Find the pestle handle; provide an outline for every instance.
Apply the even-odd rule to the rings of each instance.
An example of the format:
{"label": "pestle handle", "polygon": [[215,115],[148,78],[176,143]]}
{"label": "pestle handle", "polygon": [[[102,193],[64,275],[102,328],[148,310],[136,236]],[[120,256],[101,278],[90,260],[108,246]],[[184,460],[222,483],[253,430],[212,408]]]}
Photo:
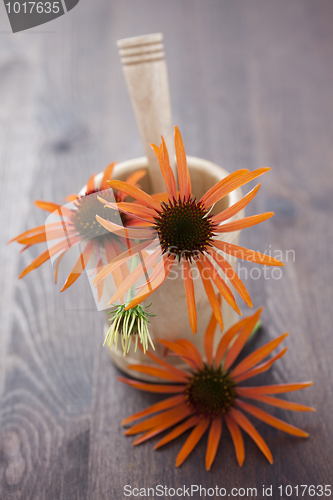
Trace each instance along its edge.
{"label": "pestle handle", "polygon": [[149,170],[153,193],[164,192],[166,189],[156,156],[151,147],[150,142],[160,146],[162,135],[165,139],[171,160],[173,156],[173,141],[172,122],[167,67],[164,56],[163,34],[156,33],[118,40],[117,44],[123,67],[123,71],[134,111],[138,127],[149,165]]}

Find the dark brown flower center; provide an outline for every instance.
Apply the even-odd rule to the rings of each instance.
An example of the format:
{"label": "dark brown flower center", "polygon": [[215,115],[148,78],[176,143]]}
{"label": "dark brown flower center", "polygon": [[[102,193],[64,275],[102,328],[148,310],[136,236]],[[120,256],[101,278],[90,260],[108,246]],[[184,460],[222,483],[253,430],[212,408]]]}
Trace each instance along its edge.
{"label": "dark brown flower center", "polygon": [[83,239],[90,239],[111,234],[96,220],[96,215],[115,223],[124,225],[126,221],[126,216],[117,211],[105,206],[102,202],[98,200],[97,195],[109,202],[115,202],[117,200],[112,190],[108,189],[109,190],[96,191],[88,195],[80,197],[79,199],[74,202],[76,206],[76,210],[73,211],[72,221],[77,232],[81,235]]}
{"label": "dark brown flower center", "polygon": [[192,377],[185,390],[185,395],[186,403],[198,414],[202,416],[207,416],[213,418],[225,414],[234,404],[236,396],[235,384],[227,373],[224,373],[221,368],[216,369],[205,365],[203,369],[198,372]]}
{"label": "dark brown flower center", "polygon": [[190,198],[186,201],[180,199],[162,203],[159,215],[155,220],[155,228],[158,234],[163,253],[169,253],[177,256],[179,260],[183,258],[190,260],[198,258],[200,253],[203,253],[208,246],[211,246],[211,242],[214,235],[213,231],[215,227],[207,211],[202,204],[197,203],[195,199]]}

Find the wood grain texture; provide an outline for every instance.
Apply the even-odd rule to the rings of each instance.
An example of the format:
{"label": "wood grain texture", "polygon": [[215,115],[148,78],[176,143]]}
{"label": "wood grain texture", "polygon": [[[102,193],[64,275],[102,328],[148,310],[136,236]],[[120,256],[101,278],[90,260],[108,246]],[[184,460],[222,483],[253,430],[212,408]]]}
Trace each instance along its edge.
{"label": "wood grain texture", "polygon": [[[3,4],[0,8],[0,184],[1,206],[0,260],[1,264],[0,313],[0,499],[95,500],[123,498],[123,485],[141,486],[199,484],[205,487],[257,487],[260,499],[262,484],[276,486],[283,484],[332,484],[333,393],[332,388],[332,291],[333,129],[333,74],[332,55],[333,33],[333,3],[326,0],[237,0],[182,0],[125,0],[80,1],[70,13],[45,26],[15,35],[10,33]],[[76,192],[93,172],[101,171],[109,162],[130,159],[143,153],[120,67],[116,39],[159,31],[164,34],[174,120],[182,132],[188,154],[206,158],[230,170],[270,166],[273,170],[262,180],[262,189],[247,214],[273,209],[275,217],[256,229],[243,231],[241,243],[257,250],[293,250],[279,280],[271,272],[246,282],[257,307],[264,305],[264,329],[252,343],[253,348],[289,329],[288,353],[267,376],[261,375],[261,383],[313,380],[315,385],[292,398],[317,408],[317,414],[293,414],[277,409],[271,413],[311,432],[308,440],[295,439],[256,421],[256,426],[271,448],[276,462],[271,467],[251,440],[245,437],[246,457],[243,469],[237,466],[230,437],[224,428],[222,443],[210,474],[204,471],[206,436],[179,470],[173,466],[184,437],[154,453],[152,442],[133,449],[132,438],[123,437],[120,420],[158,400],[158,396],[142,394],[115,381],[118,372],[109,362],[107,350],[102,348],[103,315],[96,312],[85,276],[63,294],[59,293],[64,275],[54,287],[51,266],[47,264],[18,282],[17,275],[36,253],[35,248],[19,256],[17,249],[4,243],[19,232],[44,222],[43,215],[32,204],[36,197],[60,202],[66,194]],[[251,265],[241,264],[243,278],[251,269]]]}

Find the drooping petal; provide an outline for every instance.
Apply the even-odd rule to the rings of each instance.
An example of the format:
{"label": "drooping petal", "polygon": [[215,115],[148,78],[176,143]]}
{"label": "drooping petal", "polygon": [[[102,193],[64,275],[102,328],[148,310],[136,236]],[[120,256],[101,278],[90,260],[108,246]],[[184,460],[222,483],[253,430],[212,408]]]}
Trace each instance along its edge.
{"label": "drooping petal", "polygon": [[200,260],[197,260],[196,262],[201,278],[204,288],[208,298],[217,320],[220,327],[221,331],[223,330],[223,322],[221,310],[215,293],[212,285],[210,279],[206,277],[204,272],[204,268]]}
{"label": "drooping petal", "polygon": [[108,304],[112,304],[130,290],[131,287],[136,284],[141,277],[146,273],[148,269],[150,269],[155,262],[157,262],[161,254],[161,250],[159,248],[150,255],[145,259],[141,257],[140,262],[134,270],[130,274],[121,284],[116,291],[110,300]]}
{"label": "drooping petal", "polygon": [[220,267],[226,276],[230,281],[240,296],[250,308],[253,306],[250,296],[243,283],[234,269],[228,261],[220,254],[213,248],[210,248],[206,250],[210,255]]}
{"label": "drooping petal", "polygon": [[157,234],[153,230],[148,228],[142,229],[133,229],[118,225],[108,220],[104,219],[98,215],[96,215],[96,220],[106,229],[117,236],[124,238],[136,239],[141,240],[151,240]]}
{"label": "drooping petal", "polygon": [[134,256],[146,249],[155,242],[145,241],[139,244],[134,244],[131,242],[129,243],[134,245],[124,252],[120,254],[111,262],[107,265],[101,270],[93,281],[93,285],[97,284],[104,279],[118,267],[125,263]]}
{"label": "drooping petal", "polygon": [[231,436],[234,445],[236,456],[239,466],[243,465],[245,457],[245,451],[244,442],[241,431],[238,425],[234,419],[227,414],[225,416],[225,420],[226,424]]}
{"label": "drooping petal", "polygon": [[147,298],[157,289],[162,285],[167,278],[170,273],[175,261],[174,256],[169,256],[171,257],[164,258],[156,267],[152,273],[148,282],[139,292],[125,309],[125,311],[139,304]]}
{"label": "drooping petal", "polygon": [[206,471],[210,470],[212,464],[215,458],[219,443],[221,438],[222,430],[222,417],[215,417],[212,422],[209,431],[207,448],[206,455]]}
{"label": "drooping petal", "polygon": [[263,421],[271,426],[293,435],[301,437],[308,437],[309,435],[308,433],[275,417],[260,409],[250,404],[244,402],[238,399],[236,399],[237,406],[259,419]]}
{"label": "drooping petal", "polygon": [[178,406],[184,402],[184,395],[177,395],[166,399],[159,402],[153,405],[146,409],[128,417],[122,421],[122,425],[124,426],[131,423],[136,420],[141,418],[161,411],[167,409]]}
{"label": "drooping petal", "polygon": [[70,274],[61,290],[61,292],[65,290],[71,286],[79,277],[85,269],[95,247],[95,240],[89,240],[73,267]]}
{"label": "drooping petal", "polygon": [[225,224],[223,224],[214,229],[214,232],[219,233],[223,233],[237,231],[256,225],[270,218],[274,215],[274,212],[267,212],[267,213],[251,216],[239,219],[237,221],[233,221]]}
{"label": "drooping petal", "polygon": [[133,186],[121,181],[111,180],[113,181],[108,181],[109,186],[112,188],[123,192],[151,208],[156,210],[160,210],[160,204],[149,195],[137,187]]}
{"label": "drooping petal", "polygon": [[196,333],[197,329],[197,314],[195,300],[194,286],[189,262],[183,259],[183,266],[184,280],[186,296],[187,306],[188,312],[192,333],[192,334]]}
{"label": "drooping petal", "polygon": [[148,365],[138,364],[128,365],[128,369],[154,376],[166,380],[181,383],[188,383],[188,377],[184,376],[181,376],[170,371],[165,369],[152,366]]}
{"label": "drooping petal", "polygon": [[214,266],[208,258],[204,255],[202,255],[200,260],[206,272],[211,279],[212,280],[222,296],[226,301],[237,313],[241,315],[241,312],[230,289],[221,277]]}
{"label": "drooping petal", "polygon": [[286,333],[271,341],[259,348],[249,355],[236,366],[232,371],[230,375],[234,378],[235,377],[242,374],[250,369],[265,358],[269,354],[286,338],[289,333]]}
{"label": "drooping petal", "polygon": [[200,417],[196,416],[193,416],[175,428],[169,433],[160,440],[154,447],[155,450],[175,439],[191,428],[198,424]]}
{"label": "drooping petal", "polygon": [[160,384],[156,384],[144,383],[122,377],[117,377],[118,380],[131,386],[137,389],[142,390],[147,392],[158,393],[182,393],[186,387],[186,385],[178,385]]}
{"label": "drooping petal", "polygon": [[[262,175],[271,169],[269,168],[260,168],[252,172],[246,173],[244,175],[237,178],[225,185],[222,185],[218,190],[217,188],[212,195],[205,199],[205,205],[206,209],[210,208],[214,204],[216,203],[222,198],[231,192],[249,182]],[[215,186],[217,187],[219,183]],[[220,181],[221,183],[224,181]]]}
{"label": "drooping petal", "polygon": [[34,203],[37,207],[43,210],[47,211],[51,213],[57,210],[62,208],[62,206],[58,204],[41,200],[36,200]]}
{"label": "drooping petal", "polygon": [[33,270],[37,268],[53,256],[65,249],[68,250],[72,246],[76,244],[81,240],[81,236],[74,236],[60,242],[56,244],[41,254],[28,265],[22,272],[19,277],[19,280]]}
{"label": "drooping petal", "polygon": [[220,213],[212,217],[212,222],[215,224],[219,224],[224,221],[232,217],[237,214],[237,213],[248,205],[256,195],[259,190],[261,185],[259,184],[240,200],[226,209]]}
{"label": "drooping petal", "polygon": [[116,203],[109,202],[97,195],[98,200],[106,206],[114,210],[118,210],[124,213],[136,215],[152,222],[154,222],[154,217],[157,214],[152,210],[142,205],[134,203],[122,202]]}
{"label": "drooping petal", "polygon": [[180,196],[183,201],[183,199],[187,200],[191,193],[191,183],[187,163],[186,155],[184,146],[183,141],[181,135],[177,126],[175,128],[175,146],[177,165],[178,176]]}
{"label": "drooping petal", "polygon": [[176,467],[179,467],[189,455],[198,443],[208,428],[210,421],[211,420],[207,418],[202,418],[192,431],[185,442],[178,455],[176,461]]}
{"label": "drooping petal", "polygon": [[114,168],[114,167],[116,164],[116,162],[113,162],[105,168],[103,176],[100,187],[100,191],[108,189],[109,185],[108,187],[107,181],[111,179]]}
{"label": "drooping petal", "polygon": [[[215,316],[214,313],[211,316],[210,321],[206,330],[204,337],[204,346],[207,363],[210,366],[214,365],[213,364],[213,349],[215,332],[217,324],[217,321]],[[218,299],[219,304],[221,307],[221,297],[219,294]]]}
{"label": "drooping petal", "polygon": [[66,253],[66,249],[64,252],[60,254],[58,258],[56,263],[54,276],[55,284],[57,284],[58,271],[59,267],[60,264],[63,258]]}
{"label": "drooping petal", "polygon": [[276,355],[267,361],[246,372],[239,376],[233,377],[235,382],[239,383],[240,382],[244,380],[246,380],[266,371],[273,365],[276,360],[281,358],[287,351],[288,347],[286,347]]}
{"label": "drooping petal", "polygon": [[266,457],[271,464],[273,463],[273,458],[271,453],[265,441],[256,430],[252,424],[242,412],[233,408],[230,411],[230,415],[236,422],[253,440]]}
{"label": "drooping petal", "polygon": [[128,184],[135,186],[147,173],[147,171],[143,169],[139,169],[141,170],[136,171],[127,178],[125,182]]}
{"label": "drooping petal", "polygon": [[292,411],[306,411],[315,412],[317,409],[296,403],[284,400],[270,396],[262,395],[247,395],[248,398],[265,403],[272,406],[281,408],[286,409]]}
{"label": "drooping petal", "polygon": [[24,232],[13,238],[6,243],[9,244],[15,241],[24,244],[23,241],[24,241],[29,237],[36,234],[44,234],[45,232],[46,227],[48,229],[46,230],[57,228],[64,227],[65,223],[63,222],[58,222],[50,224],[49,224],[36,227],[30,230]]}
{"label": "drooping petal", "polygon": [[240,353],[251,334],[260,317],[262,311],[262,307],[253,315],[249,317],[247,322],[243,328],[239,335],[233,344],[230,348],[226,355],[223,367],[224,370],[228,370],[236,359]]}
{"label": "drooping petal", "polygon": [[278,260],[268,255],[263,254],[240,246],[229,243],[223,241],[213,240],[212,244],[217,248],[224,252],[242,260],[248,260],[248,261],[264,265],[273,266],[284,266],[284,264]]}
{"label": "drooping petal", "polygon": [[44,228],[44,232],[27,237],[20,238],[18,241],[20,244],[31,245],[40,243],[53,240],[54,239],[59,239],[64,237],[64,229],[54,229],[45,231],[45,226]]}

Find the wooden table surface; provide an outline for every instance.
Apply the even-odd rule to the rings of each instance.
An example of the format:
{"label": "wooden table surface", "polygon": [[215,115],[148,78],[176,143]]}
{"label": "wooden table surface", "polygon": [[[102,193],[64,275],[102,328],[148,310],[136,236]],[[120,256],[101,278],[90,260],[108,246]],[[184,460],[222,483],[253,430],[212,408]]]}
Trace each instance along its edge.
{"label": "wooden table surface", "polygon": [[[279,498],[278,485],[323,485],[332,483],[333,396],[332,392],[333,312],[332,246],[333,242],[333,3],[329,0],[200,0],[98,0],[81,1],[71,12],[49,24],[16,35],[11,34],[3,3],[0,7],[0,173],[1,212],[0,461],[0,499],[93,500],[125,498],[123,488],[127,483],[133,487],[200,485],[204,487],[255,488],[262,499],[262,486],[274,485],[273,498]],[[272,449],[275,461],[271,467],[254,443],[245,436],[246,458],[243,468],[237,466],[231,439],[226,431],[211,472],[204,471],[205,437],[179,470],[173,464],[184,437],[155,453],[152,441],[133,449],[132,438],[122,436],[121,419],[159,399],[116,382],[117,371],[109,361],[107,349],[102,347],[104,314],[96,312],[85,275],[64,294],[58,293],[62,283],[54,287],[52,266],[48,263],[19,281],[18,274],[37,255],[36,248],[19,255],[17,246],[4,244],[20,232],[44,223],[44,216],[32,203],[37,198],[61,202],[65,195],[77,191],[91,174],[101,170],[110,162],[141,156],[143,152],[124,81],[116,46],[118,38],[159,31],[164,33],[174,121],[181,129],[188,154],[206,158],[230,170],[270,166],[273,170],[262,180],[262,188],[248,214],[273,209],[276,217],[253,230],[245,230],[240,237],[243,245],[263,251],[278,250],[289,257],[281,279],[261,278],[246,281],[256,307],[264,306],[264,328],[251,345],[251,349],[288,330],[288,353],[267,376],[262,375],[259,383],[313,380],[315,385],[289,398],[317,407],[317,413],[292,413],[272,408],[272,413],[310,432],[309,440],[294,438],[257,421],[255,425]]]}

